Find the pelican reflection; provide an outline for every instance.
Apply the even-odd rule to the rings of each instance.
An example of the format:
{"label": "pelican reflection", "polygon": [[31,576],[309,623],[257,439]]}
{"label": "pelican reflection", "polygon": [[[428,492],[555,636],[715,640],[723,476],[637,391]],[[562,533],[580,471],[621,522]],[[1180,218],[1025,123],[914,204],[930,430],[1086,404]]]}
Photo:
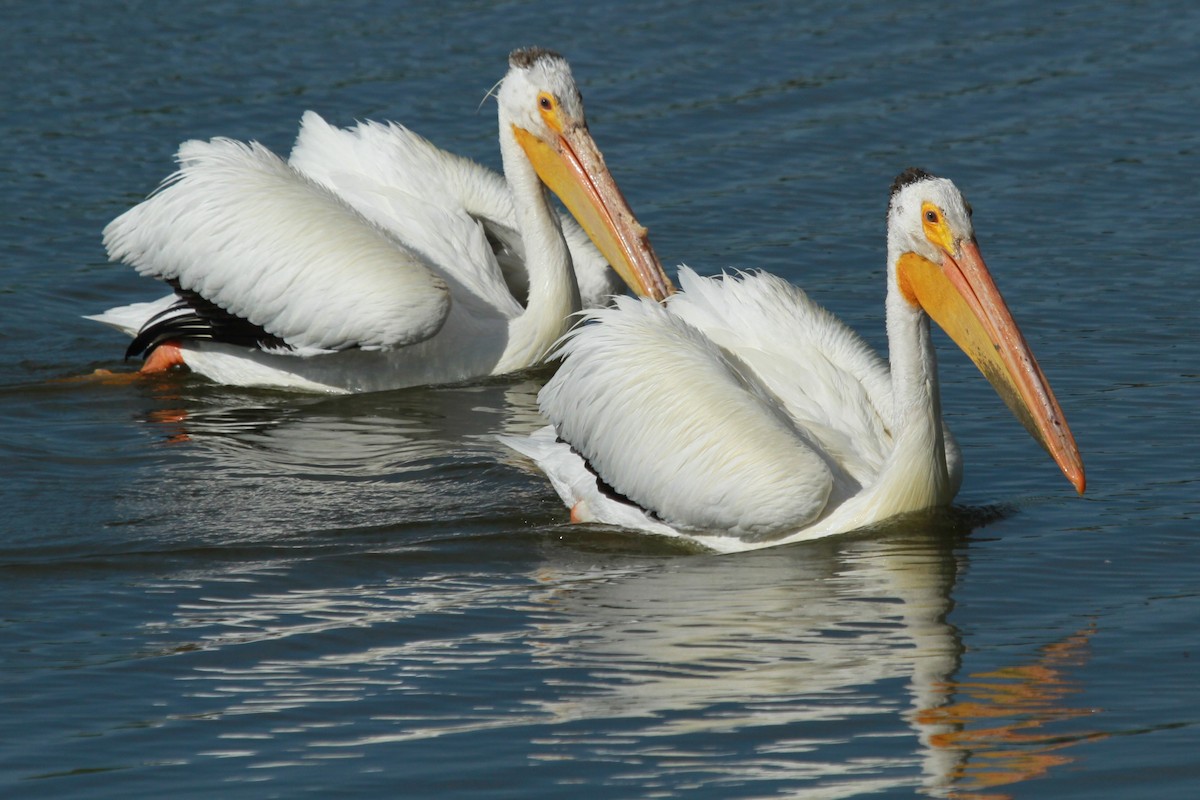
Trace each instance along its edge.
{"label": "pelican reflection", "polygon": [[[938,797],[1002,797],[974,794],[982,787],[1018,782],[1070,761],[1059,739],[1004,737],[1032,725],[1028,704],[1041,698],[1034,720],[1068,720],[1081,713],[1058,705],[1080,659],[1057,659],[1052,680],[1041,657],[1003,669],[1019,685],[1007,694],[979,690],[1000,680],[992,675],[961,675],[965,645],[949,618],[955,582],[966,553],[962,535],[975,521],[954,512],[916,517],[869,535],[739,555],[708,555],[659,561],[621,571],[588,569],[585,556],[554,548],[538,578],[548,587],[538,596],[548,621],[536,641],[539,665],[557,675],[579,675],[572,683],[560,680],[542,709],[557,722],[555,734],[541,740],[543,759],[565,751],[629,764],[628,778],[662,771],[701,774],[716,784],[763,781],[784,786],[822,787],[833,798],[914,786]],[[1073,636],[1045,651],[1080,654]],[[695,751],[672,752],[682,742],[695,742]]]}
{"label": "pelican reflection", "polygon": [[[181,655],[181,680],[211,718],[233,721],[346,703],[344,729],[287,732],[296,760],[318,759],[330,750],[359,754],[407,742],[499,731],[528,737],[526,757],[552,775],[565,763],[603,763],[613,782],[647,790],[697,783],[793,791],[820,788],[823,797],[844,797],[898,789],[954,798],[1004,798],[1003,788],[1063,768],[1074,756],[1069,748],[1096,736],[1069,701],[1088,653],[1086,631],[984,670],[964,671],[964,639],[951,621],[955,590],[967,557],[966,535],[988,517],[956,509],[907,518],[874,531],[730,556],[666,552],[645,535],[627,538],[589,526],[543,526],[503,517],[522,485],[502,486],[507,468],[478,476],[507,457],[493,433],[536,430],[535,381],[283,403],[266,393],[199,392],[181,402],[164,396],[149,427],[165,443],[167,480],[135,496],[150,506],[185,492],[189,511],[174,510],[189,545],[213,532],[244,545],[285,536],[287,550],[268,549],[259,561],[216,559],[153,585],[153,592],[178,595],[178,612],[150,626],[162,652]],[[445,526],[460,530],[479,514],[489,531],[513,530],[459,547],[411,547],[402,525],[426,535]],[[486,687],[479,695],[432,703],[448,687]],[[254,757],[270,766],[276,744],[268,738]],[[330,549],[329,531],[348,544]]]}
{"label": "pelican reflection", "polygon": [[342,397],[300,397],[271,392],[162,381],[150,388],[153,407],[143,413],[146,431],[167,448],[154,456],[138,489],[122,499],[117,523],[170,516],[173,530],[184,536],[202,535],[246,542],[292,535],[300,531],[406,526],[510,512],[508,495],[480,476],[490,467],[514,456],[495,439],[496,432],[527,433],[542,424],[535,403],[540,382],[533,377],[463,386],[408,390]]}

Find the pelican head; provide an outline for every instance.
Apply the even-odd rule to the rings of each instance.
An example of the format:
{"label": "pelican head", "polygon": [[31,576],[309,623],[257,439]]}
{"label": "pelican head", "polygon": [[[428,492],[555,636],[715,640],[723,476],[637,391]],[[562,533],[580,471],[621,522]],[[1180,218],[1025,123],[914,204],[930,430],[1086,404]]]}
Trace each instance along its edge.
{"label": "pelican head", "polygon": [[904,171],[893,184],[888,216],[889,246],[895,285],[907,302],[936,321],[976,365],[1032,436],[1044,447],[1079,493],[1083,494],[1086,483],[1082,461],[1068,425],[1050,387],[982,259],[972,225],[971,208],[953,182],[916,169]]}
{"label": "pelican head", "polygon": [[588,130],[582,99],[567,61],[561,55],[538,47],[514,50],[509,56],[509,69],[497,93],[501,119],[506,121],[541,181],[561,199],[612,267],[635,293],[661,301],[674,290],[649,242],[646,229],[638,223],[610,173]]}

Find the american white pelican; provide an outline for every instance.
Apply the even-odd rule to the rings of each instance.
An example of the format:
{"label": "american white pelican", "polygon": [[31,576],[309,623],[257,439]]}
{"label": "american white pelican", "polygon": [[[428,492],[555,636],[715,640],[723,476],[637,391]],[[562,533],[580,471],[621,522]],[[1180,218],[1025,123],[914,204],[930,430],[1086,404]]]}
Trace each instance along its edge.
{"label": "american white pelican", "polygon": [[764,273],[705,279],[682,267],[680,289],[664,306],[625,297],[615,308],[585,312],[588,322],[571,331],[559,351],[566,361],[538,396],[540,407],[553,426],[508,444],[534,459],[572,511],[572,518],[691,538],[716,550],[742,550],[850,531],[901,514],[949,503],[962,479],[960,451],[942,423],[938,377],[929,323],[931,316],[970,357],[1081,494],[1085,486],[1083,465],[1061,410],[980,256],[967,203],[952,182],[915,169],[902,173],[893,185],[888,214],[887,323],[890,365],[849,328],[787,282]]}
{"label": "american white pelican", "polygon": [[[507,74],[496,91],[503,167],[511,200],[487,199],[502,189],[480,170],[397,129],[361,126],[357,132],[333,130],[315,115],[306,116],[292,167],[259,145],[223,140],[184,142],[179,151],[180,168],[156,193],[106,226],[108,255],[171,284],[176,293],[156,302],[116,308],[95,318],[135,335],[130,354],[152,350],[149,369],[180,362],[219,383],[343,392],[451,382],[517,370],[538,363],[569,326],[582,301],[558,214],[552,210],[543,183],[560,197],[602,253],[634,291],[660,300],[673,290],[648,241],[611,176],[587,128],[581,97],[565,58],[540,48],[513,51]],[[392,159],[373,172],[369,162],[352,160],[391,147]],[[407,183],[395,182],[407,164],[413,174]]]}

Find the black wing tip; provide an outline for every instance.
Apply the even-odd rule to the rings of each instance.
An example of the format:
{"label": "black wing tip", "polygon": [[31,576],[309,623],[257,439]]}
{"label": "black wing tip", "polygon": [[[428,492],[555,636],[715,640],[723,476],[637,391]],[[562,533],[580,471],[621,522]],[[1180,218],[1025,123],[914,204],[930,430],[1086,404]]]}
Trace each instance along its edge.
{"label": "black wing tip", "polygon": [[124,359],[128,360],[136,356],[148,357],[159,346],[170,341],[189,340],[208,340],[261,350],[271,349],[290,350],[291,346],[281,338],[268,332],[264,328],[225,310],[193,291],[181,288],[177,280],[168,280],[177,295],[177,301],[148,320],[138,332],[126,350]]}
{"label": "black wing tip", "polygon": [[160,321],[149,323],[140,330],[125,351],[125,361],[139,355],[144,359],[148,357],[161,345],[172,341],[205,339],[212,340],[216,338],[210,323],[195,313],[182,313]]}

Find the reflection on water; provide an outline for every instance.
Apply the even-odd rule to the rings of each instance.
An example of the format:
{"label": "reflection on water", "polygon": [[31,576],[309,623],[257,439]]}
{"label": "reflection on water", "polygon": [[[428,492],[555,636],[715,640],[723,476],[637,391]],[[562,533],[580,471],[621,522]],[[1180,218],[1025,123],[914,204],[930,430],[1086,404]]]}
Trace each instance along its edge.
{"label": "reflection on water", "polygon": [[939,749],[961,753],[963,757],[952,774],[953,783],[959,790],[952,796],[966,800],[1003,800],[1013,795],[979,791],[1045,776],[1051,769],[1071,763],[1074,758],[1060,751],[1105,735],[1097,731],[1080,731],[1062,727],[1061,723],[1097,713],[1097,709],[1065,706],[1066,697],[1081,690],[1071,671],[1087,664],[1090,640],[1096,628],[1090,627],[1040,649],[1039,657],[1030,663],[975,674],[959,680],[945,682],[942,688],[947,697],[966,697],[953,703],[921,710],[917,716],[918,725],[947,726],[951,729],[934,737],[931,743]]}
{"label": "reflection on water", "polygon": [[[271,568],[191,577],[199,592],[162,582],[151,590],[182,595],[172,617],[150,626],[149,635],[191,665],[176,677],[200,716],[219,724],[229,748],[205,751],[196,758],[241,757],[261,772],[326,758],[379,759],[434,741],[467,742],[482,732],[501,730],[544,777],[560,787],[602,764],[606,783],[645,795],[700,784],[737,796],[747,787],[822,787],[822,797],[846,797],[905,786],[945,797],[1027,779],[1069,761],[1060,750],[1087,733],[1037,737],[1029,729],[1073,718],[1060,706],[1071,685],[1070,671],[1086,659],[1086,633],[1044,651],[1036,663],[958,678],[964,646],[948,617],[972,519],[951,511],[873,536],[731,556],[635,557],[596,552],[583,534],[579,548],[544,539],[537,564],[519,574],[459,574],[424,563],[409,571],[400,557],[381,565],[377,582],[362,583],[362,566],[345,569],[354,582],[340,585],[336,564],[326,564],[318,588],[296,589],[296,574],[275,576]],[[222,590],[221,585],[252,582],[250,591]],[[453,704],[441,693],[444,686],[456,687]]]}
{"label": "reflection on water", "polygon": [[477,518],[503,504],[502,488],[486,468],[510,456],[495,438],[498,433],[527,433],[542,424],[535,408],[539,381],[518,378],[511,381],[332,398],[230,389],[168,379],[144,385],[154,406],[141,414],[146,430],[169,449],[156,460],[137,491],[122,499],[118,524],[144,524],[170,517],[173,526],[192,534],[201,529],[211,536],[226,531],[241,543],[291,535],[296,532],[439,522],[451,518]]}
{"label": "reflection on water", "polygon": [[[922,771],[925,786],[942,785],[956,768],[957,753],[913,745],[933,738],[925,726],[908,727],[911,711],[939,704],[942,685],[957,669],[962,646],[946,618],[957,567],[952,539],[939,534],[851,540],[826,547],[789,548],[768,555],[700,556],[619,575],[571,576],[567,567],[545,566],[539,576],[550,585],[539,601],[577,623],[570,636],[556,636],[552,625],[538,643],[538,660],[568,674],[582,672],[584,679],[564,686],[543,707],[561,728],[539,740],[537,758],[554,760],[556,751],[590,751],[592,757],[628,763],[622,780],[654,787],[657,773],[693,772],[707,782],[735,786],[748,780],[837,787],[836,797],[913,784],[914,770]],[[862,748],[840,740],[851,720],[892,744]],[[614,739],[598,735],[623,716],[625,737]],[[907,684],[908,704],[896,687]],[[866,749],[891,756],[863,757]]]}
{"label": "reflection on water", "polygon": [[340,430],[339,423],[386,424],[381,438],[397,437],[403,460],[417,460],[440,452],[429,443],[434,441],[481,440],[491,445],[496,435],[526,433],[545,425],[537,411],[536,394],[542,382],[527,378],[451,387],[434,387],[352,396],[313,396],[190,384],[185,386],[169,377],[149,376],[144,383],[161,407],[147,413],[146,422],[163,425],[162,437],[169,441],[199,440],[206,446],[224,450],[221,439],[241,440],[242,449],[286,454],[279,463],[307,464],[315,459],[354,464],[362,455],[371,458],[372,443]]}
{"label": "reflection on water", "polygon": [[[124,724],[146,730],[206,727],[174,738],[190,744],[184,752],[149,736],[142,744],[153,762],[186,764],[235,758],[251,767],[255,782],[334,759],[352,762],[421,761],[430,747],[464,746],[488,734],[494,759],[528,765],[559,789],[577,782],[580,766],[629,794],[669,794],[702,785],[727,797],[819,788],[825,798],[914,789],[939,797],[1000,799],[989,790],[1042,776],[1071,762],[1068,747],[1096,736],[1071,724],[1089,711],[1069,708],[1073,670],[1086,661],[1089,630],[1046,649],[1033,661],[962,677],[963,643],[949,618],[970,532],[1003,512],[954,510],[915,516],[867,534],[729,557],[667,550],[657,541],[584,526],[553,525],[522,536],[533,546],[514,569],[488,568],[484,541],[473,541],[465,575],[447,552],[424,552],[406,532],[419,530],[424,542],[441,519],[453,519],[452,537],[476,514],[493,528],[517,512],[495,466],[514,462],[495,434],[525,434],[539,427],[536,378],[328,399],[231,389],[169,377],[141,384],[149,403],[138,416],[162,457],[150,462],[140,486],[120,499],[119,512],[133,526],[170,517],[170,535],[157,523],[157,547],[218,552],[218,557],[139,585],[156,612],[141,626],[130,674],[162,669],[176,696]],[[544,520],[562,518],[553,500]]]}
{"label": "reflection on water", "polygon": [[[539,380],[336,398],[285,396],[172,381],[148,384],[138,427],[156,443],[139,485],[117,507],[130,527],[163,513],[172,523],[151,525],[156,540],[130,598],[141,614],[128,651],[112,668],[105,706],[124,709],[118,724],[45,747],[67,770],[95,765],[84,750],[89,735],[109,737],[152,762],[204,770],[209,761],[234,759],[248,769],[229,771],[229,782],[290,781],[288,770],[338,760],[362,765],[361,775],[394,763],[425,765],[427,787],[441,787],[437,753],[487,744],[479,758],[520,765],[555,796],[582,780],[599,779],[618,796],[673,795],[701,786],[723,798],[814,791],[831,798],[901,790],[941,797],[999,799],[998,790],[1061,770],[1072,761],[1071,745],[1098,737],[1069,699],[1087,657],[1090,628],[1038,652],[972,671],[953,617],[955,587],[968,557],[967,535],[1004,511],[955,509],[911,517],[867,534],[731,556],[682,552],[645,537],[556,523],[561,511],[539,481],[527,481],[547,503],[530,524],[503,482],[514,473],[495,432],[525,433],[541,425],[534,403]],[[472,512],[492,535],[453,540],[469,531]]]}

